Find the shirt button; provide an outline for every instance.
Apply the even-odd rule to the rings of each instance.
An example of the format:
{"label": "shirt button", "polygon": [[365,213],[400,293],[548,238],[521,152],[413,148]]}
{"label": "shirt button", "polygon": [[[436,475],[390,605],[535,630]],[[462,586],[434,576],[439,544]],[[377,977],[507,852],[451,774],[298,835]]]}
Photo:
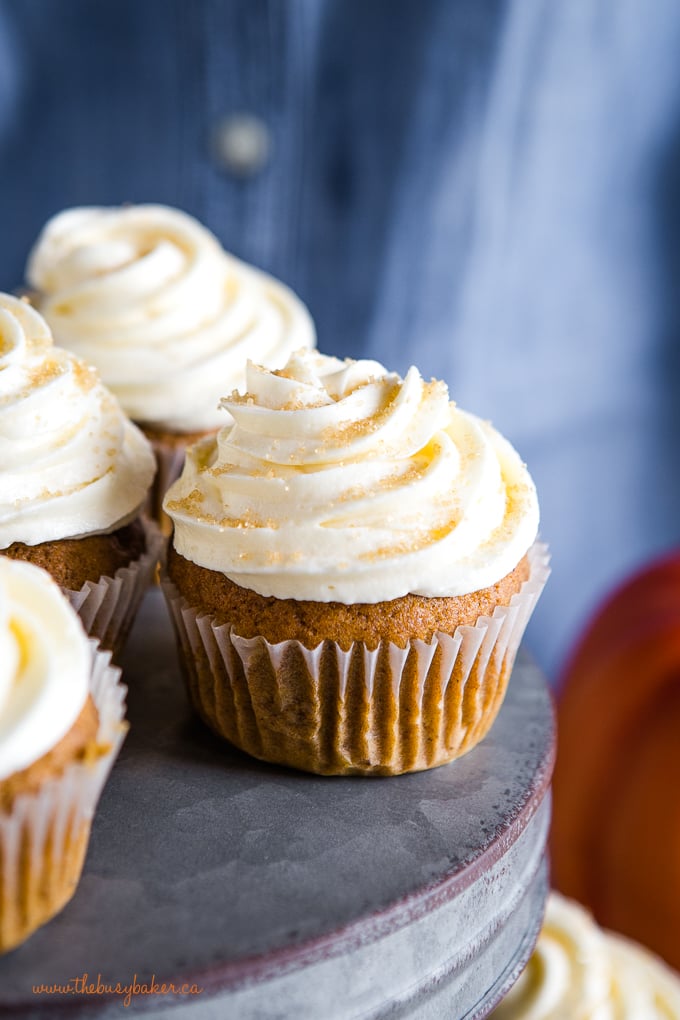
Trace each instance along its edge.
{"label": "shirt button", "polygon": [[213,151],[215,160],[221,168],[232,175],[240,177],[250,177],[262,170],[269,158],[271,147],[271,135],[267,126],[261,118],[247,113],[240,113],[227,116],[216,125],[213,135]]}

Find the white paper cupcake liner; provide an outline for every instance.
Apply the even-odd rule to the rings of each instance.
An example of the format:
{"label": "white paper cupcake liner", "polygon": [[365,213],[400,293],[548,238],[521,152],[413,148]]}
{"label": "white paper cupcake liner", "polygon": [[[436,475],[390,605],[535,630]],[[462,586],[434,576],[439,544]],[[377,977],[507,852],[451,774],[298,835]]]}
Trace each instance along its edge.
{"label": "white paper cupcake liner", "polygon": [[335,642],[324,641],[311,650],[296,640],[271,644],[262,637],[244,638],[234,633],[232,625],[216,623],[215,618],[188,604],[167,576],[161,580],[173,621],[191,701],[208,724],[237,747],[261,759],[324,774],[395,774],[429,768],[449,762],[472,748],[485,735],[497,715],[526,625],[549,574],[547,546],[537,541],[528,554],[531,575],[507,605],[497,605],[492,615],[479,617],[474,626],[459,626],[453,634],[437,633],[432,641],[412,640],[403,648],[384,640],[374,651],[357,641],[345,652]]}
{"label": "white paper cupcake liner", "polygon": [[96,740],[96,753],[91,760],[71,763],[61,774],[45,782],[37,793],[28,793],[17,796],[9,813],[0,812],[0,953],[18,944],[58,912],[72,896],[80,876],[87,848],[91,822],[100,794],[129,727],[124,720],[126,687],[120,682],[120,669],[112,665],[110,652],[99,650],[96,640],[90,639],[91,659],[90,694],[97,710],[99,722]]}
{"label": "white paper cupcake liner", "polygon": [[78,592],[62,588],[64,594],[78,614],[88,635],[99,640],[103,648],[110,649],[116,657],[124,644],[144,593],[155,575],[156,566],[161,556],[164,540],[159,528],[154,521],[142,516],[141,520],[145,535],[145,551],[138,559],[117,571],[113,577],[103,576],[96,582],[87,581]]}

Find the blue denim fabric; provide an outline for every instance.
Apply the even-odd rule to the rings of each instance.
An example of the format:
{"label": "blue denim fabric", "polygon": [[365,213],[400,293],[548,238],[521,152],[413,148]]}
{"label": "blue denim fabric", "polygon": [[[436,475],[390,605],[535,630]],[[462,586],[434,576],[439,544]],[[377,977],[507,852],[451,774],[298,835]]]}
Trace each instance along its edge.
{"label": "blue denim fabric", "polygon": [[[616,0],[361,0],[0,0],[0,288],[20,285],[27,251],[47,217],[66,205],[154,201],[180,206],[207,223],[233,252],[277,274],[300,292],[317,320],[320,348],[331,353],[372,356],[403,372],[413,360],[425,374],[444,377],[459,404],[491,419],[519,447],[537,482],[543,510],[542,533],[552,546],[554,573],[530,627],[529,642],[552,675],[594,602],[631,568],[680,539],[679,401],[680,251],[680,5],[674,0]],[[225,174],[211,154],[210,135],[221,117],[236,110],[257,114],[271,129],[272,157],[261,173],[245,180]]]}

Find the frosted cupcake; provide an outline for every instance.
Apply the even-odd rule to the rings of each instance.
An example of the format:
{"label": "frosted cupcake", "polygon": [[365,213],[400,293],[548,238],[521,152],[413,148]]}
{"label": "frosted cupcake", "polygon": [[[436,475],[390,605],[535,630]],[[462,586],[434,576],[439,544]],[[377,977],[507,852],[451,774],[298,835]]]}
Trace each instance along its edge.
{"label": "frosted cupcake", "polygon": [[585,909],[553,892],[548,899],[545,920],[535,951],[520,978],[507,996],[492,1014],[493,1020],[645,1020],[680,1018],[680,977],[656,957],[635,943],[599,929]]}
{"label": "frosted cupcake", "polygon": [[88,843],[91,819],[101,790],[125,733],[123,718],[125,689],[119,682],[119,670],[109,665],[109,654],[97,651],[94,641],[88,641],[80,621],[52,579],[39,568],[0,556],[0,953],[12,949],[58,912],[73,895],[81,872]]}
{"label": "frosted cupcake", "polygon": [[283,370],[272,372],[249,362],[246,391],[221,401],[229,423],[215,436],[190,449],[184,471],[167,495],[164,507],[175,523],[166,588],[194,706],[213,729],[255,757],[321,773],[399,773],[445,764],[474,746],[488,731],[500,707],[520,637],[547,574],[544,549],[535,545],[539,510],[534,485],[515,451],[489,425],[451,405],[444,382],[425,383],[413,367],[403,380],[373,361],[343,361],[304,351],[293,355]]}
{"label": "frosted cupcake", "polygon": [[25,302],[0,293],[0,552],[14,559],[30,561],[50,571],[80,613],[88,633],[102,640],[106,648],[119,649],[157,561],[160,539],[157,528],[140,520],[140,508],[147,497],[156,465],[148,441],[124,415],[116,399],[102,385],[94,371],[71,354],[54,346],[48,326],[37,312]]}
{"label": "frosted cupcake", "polygon": [[163,206],[141,205],[118,208],[75,208],[61,213],[47,223],[30,257],[26,273],[38,305],[52,329],[57,342],[95,366],[130,418],[140,424],[153,443],[160,463],[156,489],[160,499],[168,485],[179,474],[187,444],[223,425],[224,415],[217,406],[224,393],[243,386],[247,358],[276,368],[284,364],[293,349],[315,346],[314,326],[304,304],[284,285],[225,252],[214,235],[186,213]]}

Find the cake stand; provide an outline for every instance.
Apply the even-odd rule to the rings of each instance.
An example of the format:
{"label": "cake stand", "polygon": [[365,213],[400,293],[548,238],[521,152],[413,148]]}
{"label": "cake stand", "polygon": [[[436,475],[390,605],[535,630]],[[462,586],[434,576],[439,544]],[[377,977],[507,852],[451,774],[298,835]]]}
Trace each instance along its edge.
{"label": "cake stand", "polygon": [[[422,1020],[469,1020],[486,1016],[514,981],[529,956],[539,931],[547,888],[545,848],[549,819],[549,785],[554,756],[554,729],[550,695],[538,669],[520,656],[498,719],[482,744],[457,762],[428,772],[393,778],[322,778],[260,763],[221,743],[193,716],[183,691],[169,620],[158,589],[147,593],[123,660],[131,729],[98,808],[83,877],[74,897],[61,914],[19,948],[0,959],[0,1015],[13,1018],[149,1016],[181,1020],[348,1020],[407,1017]],[[107,992],[106,986],[128,986],[136,980],[139,991],[125,1010],[123,994]],[[149,993],[152,983],[174,985],[180,994]],[[38,988],[63,985],[61,993]]]}

